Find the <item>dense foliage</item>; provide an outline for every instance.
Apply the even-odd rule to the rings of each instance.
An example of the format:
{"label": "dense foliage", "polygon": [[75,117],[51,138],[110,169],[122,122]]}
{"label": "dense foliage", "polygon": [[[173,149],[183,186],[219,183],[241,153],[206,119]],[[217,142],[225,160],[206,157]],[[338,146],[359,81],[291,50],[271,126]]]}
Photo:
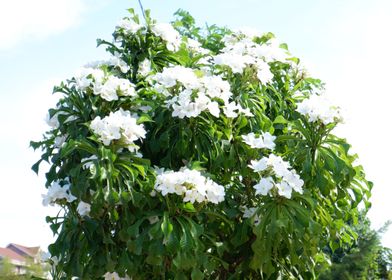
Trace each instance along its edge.
{"label": "dense foliage", "polygon": [[46,218],[58,239],[49,248],[58,278],[65,279],[75,275],[85,279],[97,279],[109,272],[138,279],[289,279],[312,279],[316,277],[315,267],[329,258],[322,250],[327,245],[334,249],[352,242],[357,236],[345,222],[357,220],[359,203],[368,208],[371,185],[365,178],[361,167],[354,164],[357,157],[349,152],[350,145],[331,133],[340,120],[339,109],[332,105],[322,96],[323,86],[319,79],[310,78],[298,59],[290,54],[286,44],[280,44],[271,33],[260,33],[250,30],[234,31],[214,25],[199,29],[189,14],[180,10],[172,24],[157,23],[146,13],[144,23],[129,9],[131,16],[120,21],[113,34],[113,41],[98,40],[98,45],[106,46],[110,59],[89,64],[73,77],[54,89],[61,97],[56,107],[49,110],[49,122],[51,128],[40,142],[31,142],[32,148],[42,148],[42,158],[32,168],[37,172],[42,160],[51,163],[46,175],[48,192],[44,199],[44,205],[61,205],[59,216]]}

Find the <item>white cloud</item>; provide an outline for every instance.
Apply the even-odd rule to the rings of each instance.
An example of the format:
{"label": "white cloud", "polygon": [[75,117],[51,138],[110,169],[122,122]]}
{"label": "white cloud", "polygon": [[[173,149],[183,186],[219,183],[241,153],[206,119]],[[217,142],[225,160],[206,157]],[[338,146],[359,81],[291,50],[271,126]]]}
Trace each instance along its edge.
{"label": "white cloud", "polygon": [[51,35],[59,33],[80,23],[83,14],[87,11],[88,1],[84,0],[2,0],[0,3],[0,50],[5,49],[9,49],[20,43],[28,40],[45,38]]}

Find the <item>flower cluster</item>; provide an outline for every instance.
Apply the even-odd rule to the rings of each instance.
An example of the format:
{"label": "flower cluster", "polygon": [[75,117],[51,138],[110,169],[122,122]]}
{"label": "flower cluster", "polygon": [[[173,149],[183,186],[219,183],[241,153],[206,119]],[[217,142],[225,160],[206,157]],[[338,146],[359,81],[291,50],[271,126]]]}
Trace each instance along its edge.
{"label": "flower cluster", "polygon": [[143,28],[143,26],[128,18],[122,18],[118,23],[116,27],[116,31],[118,31],[122,30],[124,33],[129,34],[133,34]]}
{"label": "flower cluster", "polygon": [[54,206],[54,205],[57,200],[63,200],[63,199],[68,202],[72,202],[77,199],[76,198],[76,197],[72,195],[69,189],[70,188],[70,184],[66,181],[62,183],[61,185],[59,181],[55,181],[49,187],[46,195],[42,195],[43,200],[42,203],[45,207],[49,205]]}
{"label": "flower cluster", "polygon": [[132,116],[129,111],[125,111],[121,109],[115,112],[111,112],[109,116],[107,116],[102,119],[98,116],[91,122],[90,127],[93,131],[93,132],[99,136],[100,141],[102,141],[104,145],[109,145],[114,140],[119,140],[123,144],[127,146],[130,151],[134,151],[138,149],[138,146],[133,143],[136,141],[145,138],[146,132],[142,124],[137,124],[137,116]]}
{"label": "flower cluster", "polygon": [[154,83],[154,89],[168,98],[166,101],[166,106],[173,109],[172,116],[182,118],[186,117],[188,118],[198,116],[202,111],[207,111],[215,117],[219,117],[220,113],[220,107],[218,102],[224,102],[223,111],[226,116],[231,118],[236,117],[239,113],[243,113],[248,116],[253,116],[248,109],[244,109],[236,103],[229,100],[232,96],[230,89],[230,85],[227,81],[223,80],[221,76],[210,75],[200,72],[198,76],[193,69],[181,66],[165,67],[162,72],[150,77],[150,82]]}
{"label": "flower cluster", "polygon": [[291,198],[292,192],[293,190],[299,193],[303,193],[302,187],[304,183],[303,181],[293,168],[290,171],[290,164],[282,159],[281,157],[270,153],[269,158],[265,157],[259,160],[252,160],[249,166],[251,168],[256,172],[262,172],[268,177],[262,177],[258,183],[254,186],[253,186],[256,191],[256,194],[267,195],[268,193],[272,194],[273,190],[276,190],[280,196],[283,196],[287,198]]}
{"label": "flower cluster", "polygon": [[103,66],[113,66],[119,68],[122,73],[126,73],[130,70],[130,66],[123,60],[121,58],[119,53],[114,53],[116,54],[111,56],[106,60],[100,60],[87,63],[84,67],[85,68],[92,68],[97,69]]}
{"label": "flower cluster", "polygon": [[202,47],[201,43],[195,40],[190,38],[186,38],[186,45],[189,51],[190,50],[192,52],[204,55],[208,54],[210,52],[209,50]]}
{"label": "flower cluster", "polygon": [[129,80],[116,77],[112,75],[105,75],[104,71],[100,69],[90,68],[82,68],[78,74],[75,79],[76,88],[83,91],[92,86],[93,93],[96,95],[100,95],[104,100],[109,101],[118,100],[119,96],[129,96],[133,97],[136,96],[135,85],[130,82]]}
{"label": "flower cluster", "polygon": [[250,146],[251,148],[264,149],[262,148],[273,150],[276,146],[274,142],[276,138],[277,137],[272,135],[268,132],[261,132],[260,136],[257,137],[254,133],[250,133],[242,136],[244,142]]}
{"label": "flower cluster", "polygon": [[239,73],[241,74],[246,67],[251,66],[255,67],[257,71],[257,77],[262,84],[266,84],[272,82],[273,76],[270,67],[268,63],[276,61],[287,62],[286,60],[289,56],[286,50],[280,47],[280,44],[274,39],[270,39],[266,44],[259,44],[255,42],[255,34],[248,34],[248,32],[239,32],[227,35],[222,39],[226,47],[222,49],[222,52],[214,56],[214,63],[218,65],[229,66],[233,73]]}
{"label": "flower cluster", "polygon": [[171,24],[167,23],[157,23],[151,26],[151,31],[157,36],[162,38],[166,43],[166,48],[171,51],[178,51],[179,48],[182,42],[181,35],[175,30]]}
{"label": "flower cluster", "polygon": [[[178,51],[182,43],[182,38],[178,31],[174,29],[172,25],[168,23],[155,23],[148,27],[154,35],[161,38],[166,44],[166,48],[170,51],[174,51],[174,52]],[[136,32],[141,32],[145,34],[147,30],[146,26],[140,24],[136,22],[132,19],[127,18],[123,18],[123,19],[119,21],[116,27],[116,32],[121,32],[125,35],[132,35],[138,33]],[[121,39],[122,35],[119,36],[121,37],[116,39]],[[195,44],[193,46],[197,47]]]}
{"label": "flower cluster", "polygon": [[300,103],[297,104],[297,111],[308,118],[310,122],[314,122],[321,121],[325,125],[326,125],[335,121],[339,121],[341,118],[339,108],[331,104],[330,101],[323,96],[317,95],[313,95],[309,98],[304,100]]}
{"label": "flower cluster", "polygon": [[195,170],[191,170],[187,168],[183,168],[179,171],[167,171],[163,172],[157,176],[154,188],[163,195],[172,194],[176,194],[183,197],[183,201],[194,203],[195,201],[200,203],[205,202],[210,202],[215,204],[224,201],[225,191],[224,187],[216,183],[210,179],[202,176],[200,172]]}

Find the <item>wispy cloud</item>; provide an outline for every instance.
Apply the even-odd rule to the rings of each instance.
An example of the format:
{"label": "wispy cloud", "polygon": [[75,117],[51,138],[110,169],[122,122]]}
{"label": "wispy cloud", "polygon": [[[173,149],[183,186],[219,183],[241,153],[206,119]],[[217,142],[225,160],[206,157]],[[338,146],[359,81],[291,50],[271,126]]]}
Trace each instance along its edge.
{"label": "wispy cloud", "polygon": [[[46,38],[51,35],[57,34],[66,30],[80,23],[83,16],[88,9],[89,0],[33,0],[2,0],[0,3],[0,50],[4,50],[9,49],[21,43],[31,40]],[[100,0],[96,2],[103,2]]]}

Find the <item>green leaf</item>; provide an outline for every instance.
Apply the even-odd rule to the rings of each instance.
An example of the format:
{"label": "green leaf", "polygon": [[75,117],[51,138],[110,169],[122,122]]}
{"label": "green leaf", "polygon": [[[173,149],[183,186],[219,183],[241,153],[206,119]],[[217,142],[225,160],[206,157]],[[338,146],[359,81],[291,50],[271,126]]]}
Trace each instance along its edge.
{"label": "green leaf", "polygon": [[234,234],[233,238],[231,239],[231,243],[236,247],[237,247],[245,243],[249,238],[249,227],[246,222],[245,224],[244,222],[240,224],[237,224]]}
{"label": "green leaf", "polygon": [[131,165],[137,168],[137,169],[144,178],[146,174],[145,171],[145,167],[141,165],[133,163]]}
{"label": "green leaf", "polygon": [[164,212],[162,224],[161,225],[161,229],[164,235],[164,244],[169,239],[170,235],[173,230],[173,225],[169,217],[169,213],[167,211],[165,212]]}
{"label": "green leaf", "polygon": [[187,212],[191,213],[195,213],[196,211],[196,210],[193,204],[189,202],[185,203],[181,203],[179,206],[179,208]]}
{"label": "green leaf", "polygon": [[149,115],[143,114],[145,115],[142,115],[138,118],[137,123],[139,124],[147,122],[153,122],[153,121]]}
{"label": "green leaf", "polygon": [[192,271],[191,275],[191,279],[194,280],[203,280],[204,278],[204,274],[199,270],[201,269],[195,268]]}
{"label": "green leaf", "polygon": [[273,122],[275,124],[286,124],[288,122],[283,116],[279,115],[280,116],[277,116]]}
{"label": "green leaf", "polygon": [[41,159],[35,163],[31,168],[38,176],[39,171],[39,167],[42,161],[42,159]]}

